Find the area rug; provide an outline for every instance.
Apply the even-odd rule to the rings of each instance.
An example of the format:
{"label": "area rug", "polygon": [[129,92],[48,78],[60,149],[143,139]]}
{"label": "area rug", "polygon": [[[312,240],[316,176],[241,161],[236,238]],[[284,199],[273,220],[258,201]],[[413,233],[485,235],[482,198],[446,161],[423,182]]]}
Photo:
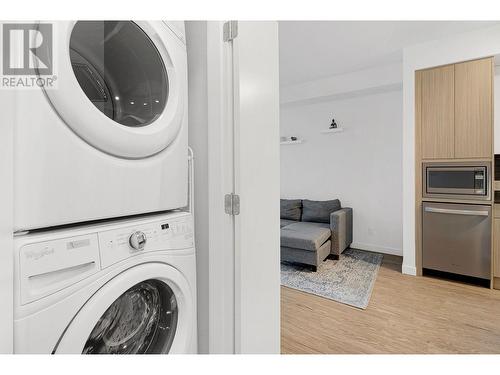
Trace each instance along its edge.
{"label": "area rug", "polygon": [[368,305],[381,262],[384,255],[355,249],[348,249],[341,254],[339,261],[328,259],[318,266],[317,272],[313,272],[306,266],[290,263],[281,263],[281,285],[330,299],[365,310]]}

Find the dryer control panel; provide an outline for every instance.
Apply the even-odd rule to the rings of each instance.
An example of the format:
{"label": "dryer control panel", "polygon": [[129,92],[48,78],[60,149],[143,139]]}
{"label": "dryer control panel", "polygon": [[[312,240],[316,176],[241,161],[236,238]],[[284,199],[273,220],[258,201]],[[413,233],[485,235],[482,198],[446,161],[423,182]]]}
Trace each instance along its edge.
{"label": "dryer control panel", "polygon": [[129,257],[142,253],[170,250],[174,251],[179,250],[189,249],[194,247],[194,233],[193,229],[192,216],[188,216],[176,217],[152,223],[140,224],[113,230],[99,232],[98,235],[100,248],[101,264],[102,268],[105,268]]}

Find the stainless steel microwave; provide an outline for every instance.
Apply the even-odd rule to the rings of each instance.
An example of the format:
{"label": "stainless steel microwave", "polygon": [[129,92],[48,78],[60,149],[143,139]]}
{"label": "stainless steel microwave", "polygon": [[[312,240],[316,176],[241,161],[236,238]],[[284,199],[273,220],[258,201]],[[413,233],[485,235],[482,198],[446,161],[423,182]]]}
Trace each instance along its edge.
{"label": "stainless steel microwave", "polygon": [[491,163],[483,161],[477,162],[458,162],[429,162],[423,163],[423,197],[426,198],[461,199],[472,200],[490,200],[491,180]]}

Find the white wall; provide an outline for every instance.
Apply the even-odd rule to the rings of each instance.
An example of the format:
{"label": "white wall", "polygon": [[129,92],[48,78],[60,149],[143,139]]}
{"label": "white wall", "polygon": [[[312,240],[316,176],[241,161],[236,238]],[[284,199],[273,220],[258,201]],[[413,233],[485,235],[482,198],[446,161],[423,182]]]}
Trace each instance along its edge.
{"label": "white wall", "polygon": [[[282,136],[296,136],[305,140],[301,145],[281,145],[281,197],[286,198],[305,198],[323,200],[339,198],[344,206],[352,207],[354,211],[354,247],[402,256],[402,93],[401,89],[391,90],[339,100],[331,100],[310,104],[299,103],[282,105],[280,124]],[[336,120],[338,125],[344,127],[344,133],[321,134],[320,131],[328,128],[333,116]]]}
{"label": "white wall", "polygon": [[189,121],[189,144],[194,152],[195,183],[194,188],[195,232],[197,264],[198,342],[199,353],[209,353],[209,340],[208,336],[209,328],[209,292],[208,288],[209,282],[209,276],[208,272],[209,262],[208,208],[208,157],[207,86],[207,47],[206,22],[202,21],[186,22],[186,31],[188,59]]}
{"label": "white wall", "polygon": [[0,126],[2,133],[0,140],[0,254],[0,354],[13,353],[13,236],[13,149],[14,109],[17,104],[15,100],[15,92],[8,90],[0,90],[0,103],[2,103],[2,121]]}
{"label": "white wall", "polygon": [[500,26],[493,27],[456,35],[451,37],[412,46],[404,49],[403,60],[403,198],[403,273],[416,275],[415,252],[415,125],[414,121],[415,115],[415,84],[414,79],[416,70],[490,56],[500,55]]}
{"label": "white wall", "polygon": [[[345,74],[337,75],[303,83],[281,87],[280,100],[280,104],[306,103],[312,103],[319,100],[336,99],[364,95],[376,92],[395,90],[402,87],[402,63],[384,65]],[[287,62],[282,61],[281,63],[282,67]]]}

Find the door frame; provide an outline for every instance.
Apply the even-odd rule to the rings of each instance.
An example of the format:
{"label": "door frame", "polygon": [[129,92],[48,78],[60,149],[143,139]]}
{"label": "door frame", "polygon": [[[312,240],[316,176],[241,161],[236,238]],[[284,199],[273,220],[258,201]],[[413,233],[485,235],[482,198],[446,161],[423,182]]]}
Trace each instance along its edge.
{"label": "door frame", "polygon": [[[252,21],[241,23],[245,43],[239,43],[238,36],[232,41],[224,41],[224,22],[208,21],[207,28],[208,159],[209,233],[209,353],[280,353],[280,335],[279,234],[279,130],[278,113],[266,107],[271,102],[279,110],[278,89],[277,26],[274,22]],[[241,194],[241,213],[237,216],[225,214],[224,196],[231,193]],[[238,63],[240,58],[252,60],[256,49],[260,50],[262,46],[271,58],[271,71],[267,61]],[[260,237],[255,237],[255,228],[259,226],[258,215],[271,218],[269,225]],[[261,155],[271,155],[277,159],[269,163],[251,156],[263,146]],[[254,173],[257,167],[266,181],[255,184]],[[251,80],[261,86],[253,87],[247,85]],[[275,127],[268,131],[266,127],[274,123]],[[261,266],[262,273],[255,272]],[[255,120],[259,125],[253,126]]]}
{"label": "door frame", "polygon": [[224,206],[224,195],[234,191],[234,164],[233,113],[232,92],[230,88],[232,84],[232,60],[231,45],[223,41],[223,21],[207,21],[207,65],[208,125],[208,201],[209,263],[208,269],[209,281],[209,354],[230,354],[235,352],[235,343],[234,328],[235,316],[234,295],[235,291],[234,278],[234,217],[225,213]]}

